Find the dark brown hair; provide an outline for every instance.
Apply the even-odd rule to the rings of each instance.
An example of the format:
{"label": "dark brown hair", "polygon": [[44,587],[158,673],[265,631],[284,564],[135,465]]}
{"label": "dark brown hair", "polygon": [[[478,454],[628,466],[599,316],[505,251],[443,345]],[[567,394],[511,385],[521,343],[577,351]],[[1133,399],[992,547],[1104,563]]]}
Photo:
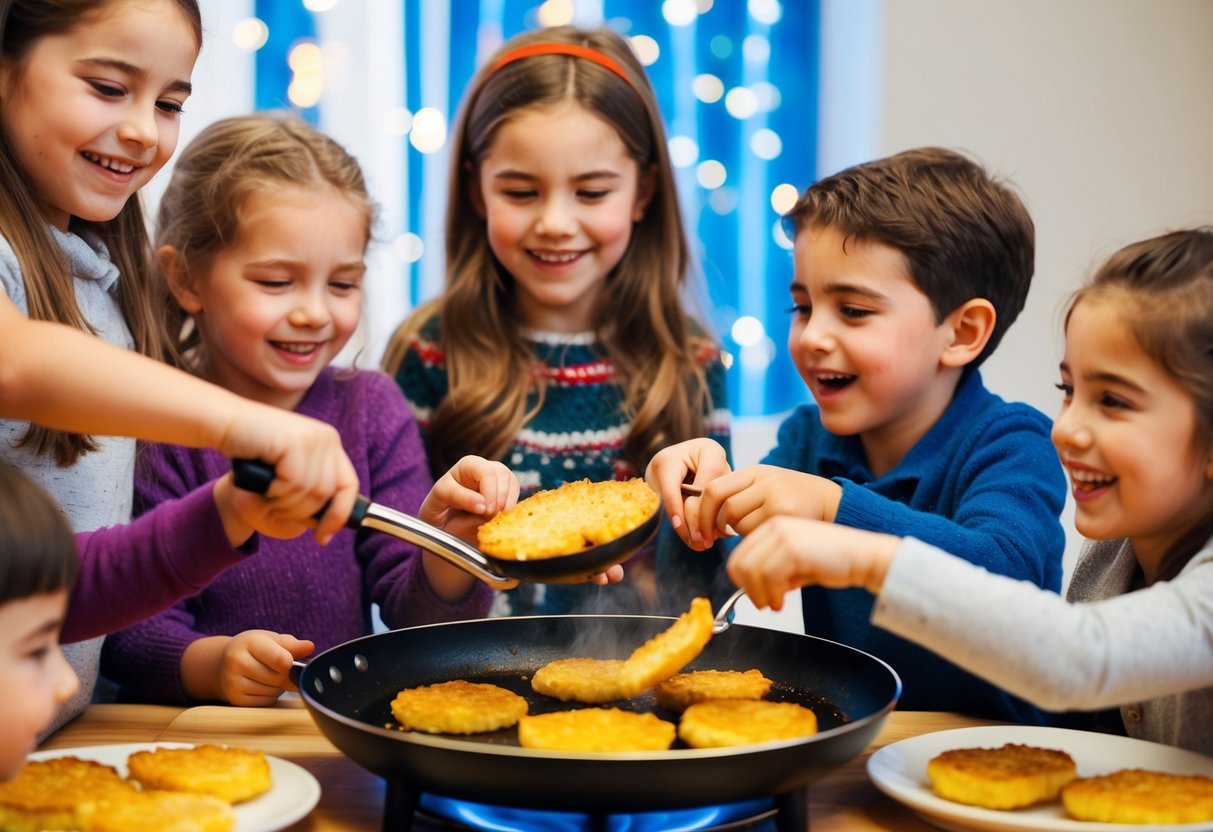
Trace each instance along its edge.
{"label": "dark brown hair", "polygon": [[925,146],[843,170],[808,187],[788,216],[796,232],[807,227],[832,227],[857,241],[882,243],[903,253],[912,279],[930,300],[938,322],[967,301],[982,297],[992,304],[997,315],[990,339],[970,366],[976,367],[990,355],[1023,308],[1034,271],[1034,224],[1022,201],[1008,184],[989,175],[983,167],[956,151]]}
{"label": "dark brown hair", "polygon": [[67,520],[52,498],[22,473],[0,461],[0,604],[71,588],[77,572],[77,561],[75,539]]}

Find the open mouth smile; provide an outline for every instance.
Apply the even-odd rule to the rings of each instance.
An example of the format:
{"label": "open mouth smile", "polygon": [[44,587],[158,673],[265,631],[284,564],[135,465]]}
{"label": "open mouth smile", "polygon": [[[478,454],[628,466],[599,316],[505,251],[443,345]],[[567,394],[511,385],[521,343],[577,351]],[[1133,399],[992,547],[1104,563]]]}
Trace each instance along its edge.
{"label": "open mouth smile", "polygon": [[137,170],[137,166],[132,164],[108,157],[101,156],[97,154],[87,151],[81,151],[80,155],[87,160],[113,173],[124,175],[129,175],[133,173]]}

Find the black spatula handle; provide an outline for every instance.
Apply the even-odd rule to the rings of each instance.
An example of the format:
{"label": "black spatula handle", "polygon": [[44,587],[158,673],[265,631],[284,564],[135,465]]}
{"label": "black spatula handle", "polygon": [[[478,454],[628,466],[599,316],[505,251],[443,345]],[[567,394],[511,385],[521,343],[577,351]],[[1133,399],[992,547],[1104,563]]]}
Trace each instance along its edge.
{"label": "black spatula handle", "polygon": [[[263,460],[243,458],[232,459],[233,481],[238,488],[265,496],[276,475],[274,467]],[[352,511],[346,522],[348,528],[359,529],[372,501],[364,496],[358,495]],[[328,502],[314,515],[314,519],[320,519],[325,513],[329,506]]]}

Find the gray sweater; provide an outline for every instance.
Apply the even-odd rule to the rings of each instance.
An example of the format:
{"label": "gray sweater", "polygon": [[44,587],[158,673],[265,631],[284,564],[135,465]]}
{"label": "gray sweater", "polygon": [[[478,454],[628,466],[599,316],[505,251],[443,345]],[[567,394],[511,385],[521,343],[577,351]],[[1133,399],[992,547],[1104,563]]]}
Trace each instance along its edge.
{"label": "gray sweater", "polygon": [[1119,706],[1129,736],[1213,754],[1213,539],[1173,579],[1131,592],[1138,564],[1128,540],[1096,541],[1085,544],[1065,599],[1027,583],[996,575],[912,538],[906,538],[899,548],[873,612],[873,623],[929,648],[1015,694],[1049,710],[1092,710]]}

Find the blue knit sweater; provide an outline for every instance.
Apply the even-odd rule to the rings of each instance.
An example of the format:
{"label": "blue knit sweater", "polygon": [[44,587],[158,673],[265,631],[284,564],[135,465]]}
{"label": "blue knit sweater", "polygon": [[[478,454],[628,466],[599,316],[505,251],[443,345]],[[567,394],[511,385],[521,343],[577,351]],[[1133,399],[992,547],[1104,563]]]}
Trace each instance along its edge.
{"label": "blue knit sweater", "polygon": [[[1050,439],[1050,419],[1026,404],[1008,403],[986,390],[976,370],[963,377],[946,412],[895,468],[877,478],[870,472],[859,437],[833,435],[822,426],[817,406],[801,406],[780,425],[777,446],[762,462],[829,477],[843,486],[836,523],[919,539],[988,569],[1056,592],[1060,589],[1064,534],[1059,520],[1067,486]],[[829,590],[813,586],[802,591],[805,632],[860,648],[889,662],[905,684],[900,708],[957,711],[989,717],[1038,724],[1056,721],[1041,711],[964,671],[939,656],[871,625],[874,596],[862,590]]]}
{"label": "blue knit sweater", "polygon": [[[631,420],[623,407],[623,392],[605,348],[589,333],[574,334],[529,332],[527,337],[537,363],[537,372],[548,380],[543,406],[523,426],[502,459],[519,478],[524,495],[585,477],[593,481],[620,480],[643,475],[625,456],[623,444]],[[627,574],[623,583],[600,588],[593,585],[526,585],[506,593],[509,614],[640,613],[678,614],[686,611],[693,595],[721,596],[729,588],[722,569],[723,547],[711,552],[696,552],[684,546],[664,521],[653,548],[645,554],[655,571],[658,597],[654,607]],[[423,441],[428,443],[432,413],[448,393],[448,379],[438,320],[432,317],[413,338],[395,375],[420,428]],[[729,413],[726,407],[725,371],[719,350],[712,349],[701,355],[714,410],[705,414],[709,436],[729,449]],[[625,565],[625,573],[643,574],[639,563]]]}

